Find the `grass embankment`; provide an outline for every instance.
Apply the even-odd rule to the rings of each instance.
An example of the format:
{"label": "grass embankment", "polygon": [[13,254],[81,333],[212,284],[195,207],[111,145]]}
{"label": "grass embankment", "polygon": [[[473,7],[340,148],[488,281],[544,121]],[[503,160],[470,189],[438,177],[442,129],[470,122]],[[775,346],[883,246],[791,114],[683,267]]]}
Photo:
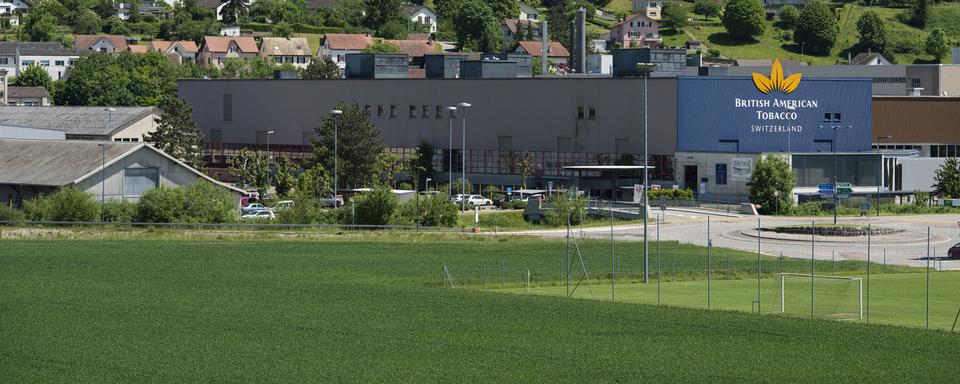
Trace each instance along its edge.
{"label": "grass embankment", "polygon": [[930,363],[952,361],[960,336],[921,330],[683,309],[438,288],[442,263],[509,261],[513,264],[555,261],[563,242],[526,239],[458,238],[435,240],[419,237],[309,241],[193,240],[3,240],[0,256],[0,382],[142,382],[153,381],[328,382],[437,382],[441,381],[488,382],[568,382],[629,380],[659,382],[949,382],[957,376],[955,366]]}
{"label": "grass embankment", "polygon": [[[522,211],[518,210],[511,210],[507,211],[493,211],[481,212],[479,216],[479,225],[482,230],[487,231],[541,230],[544,229],[558,229],[565,228],[565,226],[552,226],[542,222],[537,224],[524,220]],[[593,216],[589,216],[582,224],[583,227],[610,226],[610,222],[609,218],[601,218]],[[460,214],[460,224],[466,228],[474,227],[475,218],[473,211]],[[635,224],[642,223],[642,219],[638,220],[630,220],[615,218],[614,221],[615,225]],[[649,222],[656,222],[652,214]],[[580,227],[579,223],[576,227]]]}

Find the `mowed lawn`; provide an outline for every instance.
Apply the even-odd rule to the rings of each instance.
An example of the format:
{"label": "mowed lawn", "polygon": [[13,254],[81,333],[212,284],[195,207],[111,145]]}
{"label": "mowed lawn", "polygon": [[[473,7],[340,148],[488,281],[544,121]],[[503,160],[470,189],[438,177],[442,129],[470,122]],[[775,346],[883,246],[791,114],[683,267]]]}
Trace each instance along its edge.
{"label": "mowed lawn", "polygon": [[[534,239],[491,239],[347,236],[320,240],[236,239],[0,240],[0,383],[49,382],[693,382],[954,382],[960,369],[953,365],[960,336],[937,331],[715,311],[692,310],[531,295],[515,295],[440,287],[442,265],[511,263],[517,265],[555,262],[564,243]],[[625,245],[626,250],[637,251],[636,245]]]}

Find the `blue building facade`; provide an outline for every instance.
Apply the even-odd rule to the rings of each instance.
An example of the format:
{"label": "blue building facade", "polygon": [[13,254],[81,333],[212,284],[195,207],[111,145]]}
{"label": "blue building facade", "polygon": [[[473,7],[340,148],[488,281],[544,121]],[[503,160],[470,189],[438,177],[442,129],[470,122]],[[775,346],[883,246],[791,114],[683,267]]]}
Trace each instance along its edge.
{"label": "blue building facade", "polygon": [[[677,81],[677,152],[769,153],[859,152],[871,150],[872,120],[872,85],[870,79],[844,79],[806,78],[782,80],[778,78],[766,83],[747,77],[680,77]],[[777,76],[775,71],[770,78]]]}

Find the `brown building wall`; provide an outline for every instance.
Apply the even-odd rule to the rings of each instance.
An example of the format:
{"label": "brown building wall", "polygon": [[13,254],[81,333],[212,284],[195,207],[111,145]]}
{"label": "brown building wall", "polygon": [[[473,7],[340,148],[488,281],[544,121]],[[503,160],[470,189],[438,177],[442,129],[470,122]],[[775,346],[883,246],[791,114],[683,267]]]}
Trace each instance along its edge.
{"label": "brown building wall", "polygon": [[960,98],[956,97],[873,97],[873,122],[874,142],[877,136],[892,136],[892,139],[883,141],[889,143],[917,143],[960,144]]}

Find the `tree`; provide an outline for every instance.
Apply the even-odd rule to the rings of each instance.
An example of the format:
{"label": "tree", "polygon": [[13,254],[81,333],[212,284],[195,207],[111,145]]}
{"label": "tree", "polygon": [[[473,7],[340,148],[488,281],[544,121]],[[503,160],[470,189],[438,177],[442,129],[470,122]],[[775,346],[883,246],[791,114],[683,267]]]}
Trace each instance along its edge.
{"label": "tree", "polygon": [[941,27],[935,27],[931,32],[926,41],[925,46],[925,52],[934,56],[937,63],[942,62],[944,57],[949,53],[950,45],[944,31]]}
{"label": "tree", "polygon": [[268,163],[265,155],[258,151],[254,152],[250,152],[246,148],[242,148],[240,154],[231,159],[231,164],[229,168],[229,173],[233,176],[239,179],[238,184],[242,188],[247,189],[254,187],[261,195],[265,195],[269,186],[269,172]]}
{"label": "tree", "polygon": [[722,22],[729,34],[745,39],[750,39],[754,36],[763,34],[766,26],[765,21],[765,13],[763,5],[760,0],[730,0],[727,4],[721,17]]}
{"label": "tree", "polygon": [[722,9],[722,4],[717,0],[696,0],[693,9],[693,13],[701,15],[707,18],[717,17],[721,15]]}
{"label": "tree", "polygon": [[758,206],[758,210],[764,214],[776,213],[778,206],[781,211],[789,210],[793,202],[791,195],[795,184],[796,176],[785,159],[778,156],[769,156],[757,162],[749,185],[750,201]]}
{"label": "tree", "polygon": [[521,185],[523,189],[527,189],[527,181],[529,177],[533,174],[534,166],[533,157],[531,153],[525,151],[518,161],[517,166],[519,172],[521,177]]}
{"label": "tree", "polygon": [[425,141],[421,141],[416,152],[415,157],[416,164],[412,166],[419,170],[419,177],[418,184],[425,181],[426,178],[433,178],[435,170],[433,166],[434,152],[434,147],[429,143]]}
{"label": "tree", "polygon": [[129,8],[127,13],[128,17],[126,21],[130,23],[136,23],[141,21],[140,6],[138,0],[134,0],[129,2]]}
{"label": "tree", "polygon": [[803,43],[806,51],[813,54],[824,55],[829,54],[836,42],[838,34],[838,28],[836,20],[826,4],[819,0],[815,0],[803,8],[794,33],[794,41],[798,43]]}
{"label": "tree", "polygon": [[379,132],[370,120],[368,114],[357,104],[348,106],[341,101],[336,107],[344,113],[340,115],[326,115],[315,129],[320,140],[314,142],[314,153],[317,160],[326,170],[334,170],[335,130],[336,128],[337,161],[336,168],[340,188],[359,188],[369,186],[373,179],[378,156],[383,150],[383,143]]}
{"label": "tree", "polygon": [[467,1],[457,8],[452,18],[452,23],[454,27],[458,43],[458,49],[470,51],[492,52],[497,51],[499,43],[499,34],[498,23],[491,9],[485,2],[477,1]]}
{"label": "tree", "polygon": [[686,9],[681,6],[679,2],[666,2],[663,7],[661,13],[663,17],[660,22],[662,27],[674,30],[676,32],[680,32],[681,29],[686,26],[688,17]]}
{"label": "tree", "polygon": [[960,160],[954,156],[947,159],[935,173],[933,189],[935,194],[943,198],[953,198],[960,197]]}
{"label": "tree", "polygon": [[159,116],[154,120],[157,124],[157,130],[144,139],[152,143],[158,149],[196,169],[202,170],[204,166],[202,155],[202,135],[192,116],[192,108],[186,101],[175,96],[167,96],[158,106]]}
{"label": "tree", "polygon": [[356,220],[357,224],[366,225],[387,225],[399,204],[398,198],[391,190],[384,187],[377,187],[370,192],[359,197],[356,201]]}
{"label": "tree", "polygon": [[286,155],[283,155],[278,161],[275,166],[274,179],[274,184],[277,194],[281,197],[287,197],[293,189],[296,181],[294,174],[295,170],[294,166]]}
{"label": "tree", "polygon": [[273,77],[274,70],[276,69],[274,63],[265,57],[247,57],[243,58],[229,58],[224,61],[224,65],[222,71],[223,78],[244,79],[269,79]]}
{"label": "tree", "polygon": [[394,24],[398,21],[408,22],[401,12],[401,0],[363,0],[363,8],[365,16],[363,20],[363,26],[372,30],[377,31],[377,36],[390,37],[395,37],[381,34],[387,26]]}
{"label": "tree", "polygon": [[239,23],[240,19],[248,14],[248,10],[250,3],[248,0],[222,0],[221,3],[225,4],[221,9],[220,14],[224,23],[227,24]]}
{"label": "tree", "polygon": [[912,26],[922,29],[925,28],[927,22],[928,16],[928,0],[916,0],[913,7],[911,12],[911,16],[909,21]]}
{"label": "tree", "polygon": [[494,15],[497,20],[510,19],[517,19],[520,14],[520,6],[518,1],[514,0],[486,0],[486,2],[492,10]]}
{"label": "tree", "polygon": [[39,65],[31,64],[18,76],[13,84],[20,87],[42,87],[46,89],[49,89],[53,80],[45,69]]}
{"label": "tree", "polygon": [[785,5],[780,9],[778,17],[779,19],[779,26],[784,29],[789,30],[795,29],[799,19],[800,13],[797,8],[792,5]]}
{"label": "tree", "polygon": [[319,58],[311,61],[305,69],[303,73],[303,79],[307,80],[328,79],[340,79],[340,70],[336,63],[330,60],[326,60],[325,58]]}
{"label": "tree", "polygon": [[293,33],[293,30],[290,24],[286,22],[279,22],[273,25],[272,32],[273,35],[279,37],[291,37]]}
{"label": "tree", "polygon": [[64,187],[49,195],[41,195],[34,199],[24,201],[24,208],[31,220],[65,222],[87,222],[100,221],[101,211],[98,203],[95,198],[94,194],[72,187]]}
{"label": "tree", "polygon": [[298,176],[295,187],[298,194],[307,197],[317,197],[330,196],[332,192],[332,178],[325,168],[321,164],[317,163],[310,168],[306,169]]}
{"label": "tree", "polygon": [[51,0],[46,0],[22,17],[21,24],[21,32],[28,41],[53,41],[56,37],[56,32],[58,21],[55,15],[49,10],[47,5]]}
{"label": "tree", "polygon": [[74,25],[74,29],[77,34],[95,34],[101,31],[103,22],[99,15],[92,10],[86,9],[77,14]]}
{"label": "tree", "polygon": [[104,28],[107,33],[115,35],[125,35],[131,33],[125,22],[118,17],[119,16],[114,15],[106,19]]}
{"label": "tree", "polygon": [[115,11],[114,4],[113,0],[100,0],[97,4],[94,9],[95,11],[101,19],[106,19],[114,15],[115,15]]}
{"label": "tree", "polygon": [[374,170],[374,176],[375,180],[379,181],[379,185],[389,188],[394,188],[396,177],[401,173],[403,166],[399,157],[392,153],[380,153],[377,157],[376,166]]}
{"label": "tree", "polygon": [[362,50],[363,53],[393,54],[398,54],[403,52],[400,47],[387,41],[380,39],[376,39],[373,43],[369,45]]}
{"label": "tree", "polygon": [[860,39],[859,44],[860,48],[877,52],[886,52],[887,48],[888,40],[885,26],[879,15],[874,11],[867,11],[858,19],[857,28],[860,35]]}

